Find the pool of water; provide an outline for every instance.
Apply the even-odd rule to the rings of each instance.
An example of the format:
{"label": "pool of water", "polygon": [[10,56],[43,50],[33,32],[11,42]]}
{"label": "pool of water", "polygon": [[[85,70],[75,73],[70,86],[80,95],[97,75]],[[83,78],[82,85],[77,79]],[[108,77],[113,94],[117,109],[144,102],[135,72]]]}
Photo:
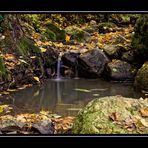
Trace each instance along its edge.
{"label": "pool of water", "polygon": [[90,101],[93,99],[102,97],[107,96],[117,95],[121,95],[125,97],[140,98],[141,94],[136,93],[133,89],[132,85],[128,83],[126,83],[108,82],[100,79],[63,79],[59,80],[49,80],[42,86],[33,86],[30,88],[25,89],[11,94],[11,104],[23,110],[37,112],[41,110],[48,110],[53,112],[54,113],[64,116],[75,116],[78,112],[81,109]]}

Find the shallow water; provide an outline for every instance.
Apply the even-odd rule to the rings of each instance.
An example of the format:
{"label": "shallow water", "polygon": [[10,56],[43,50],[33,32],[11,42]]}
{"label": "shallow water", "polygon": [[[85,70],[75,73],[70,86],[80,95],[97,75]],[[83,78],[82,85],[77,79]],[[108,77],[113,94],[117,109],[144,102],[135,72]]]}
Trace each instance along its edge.
{"label": "shallow water", "polygon": [[33,112],[37,112],[41,110],[48,110],[53,112],[54,113],[64,116],[75,116],[81,108],[83,108],[87,103],[93,99],[106,96],[119,95],[121,95],[125,97],[140,98],[141,94],[136,93],[133,89],[132,85],[127,83],[107,82],[103,80],[99,79],[59,79],[58,81],[56,80],[50,80],[42,86],[40,87],[38,86],[34,86],[21,91],[12,93],[11,96],[11,103],[21,110],[25,110],[29,112],[31,111]]}

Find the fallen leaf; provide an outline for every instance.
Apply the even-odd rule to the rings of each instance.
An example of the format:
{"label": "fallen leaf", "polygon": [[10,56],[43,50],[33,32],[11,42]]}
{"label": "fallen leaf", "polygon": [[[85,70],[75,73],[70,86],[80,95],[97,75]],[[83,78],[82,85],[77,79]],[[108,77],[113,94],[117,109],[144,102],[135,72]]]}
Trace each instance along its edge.
{"label": "fallen leaf", "polygon": [[141,115],[144,117],[148,117],[148,108],[144,108],[146,109],[140,109]]}
{"label": "fallen leaf", "polygon": [[41,52],[46,52],[48,50],[45,48],[41,47],[40,50],[41,48]]}
{"label": "fallen leaf", "polygon": [[77,88],[74,90],[82,92],[90,92],[92,91],[85,89],[81,89]]}
{"label": "fallen leaf", "polygon": [[40,81],[38,77],[34,77],[34,78],[37,82],[41,82]]}
{"label": "fallen leaf", "polygon": [[7,91],[12,92],[14,92],[18,90],[16,89],[7,89]]}
{"label": "fallen leaf", "polygon": [[67,43],[70,41],[71,36],[70,35],[66,35],[65,40]]}
{"label": "fallen leaf", "polygon": [[25,60],[21,59],[19,59],[19,61],[28,65],[29,65]]}
{"label": "fallen leaf", "polygon": [[119,113],[115,112],[114,112],[109,116],[111,120],[112,119],[114,121],[118,121],[119,119]]}

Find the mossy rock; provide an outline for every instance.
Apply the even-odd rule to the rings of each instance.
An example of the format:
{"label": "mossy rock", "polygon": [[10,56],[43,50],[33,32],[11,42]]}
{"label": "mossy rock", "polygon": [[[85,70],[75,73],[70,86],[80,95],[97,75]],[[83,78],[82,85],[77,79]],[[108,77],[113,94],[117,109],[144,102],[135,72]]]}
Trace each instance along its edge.
{"label": "mossy rock", "polygon": [[8,73],[4,63],[4,61],[0,56],[0,77],[7,78],[8,77]]}
{"label": "mossy rock", "polygon": [[49,24],[46,24],[47,28],[46,32],[49,36],[49,38],[56,39],[58,41],[65,41],[65,35],[66,35],[64,30],[61,29],[55,25],[51,23],[47,23]]}
{"label": "mossy rock", "polygon": [[52,31],[48,29],[47,28],[44,34],[47,38],[52,40],[56,41],[56,34]]}
{"label": "mossy rock", "polygon": [[16,46],[16,48],[17,52],[21,55],[25,55],[23,56],[28,55],[30,55],[30,53],[36,53],[34,54],[41,53],[40,47],[39,49],[38,47],[33,44],[35,44],[34,41],[26,37],[22,37],[18,42]]}
{"label": "mossy rock", "polygon": [[131,44],[133,48],[136,52],[136,59],[142,64],[146,61],[148,60],[148,16],[147,14],[143,14],[137,21],[135,25],[134,31],[135,29],[135,33],[132,39],[132,43]]}
{"label": "mossy rock", "polygon": [[148,91],[148,62],[145,62],[142,66],[138,71],[136,76],[135,79],[134,85],[136,89],[141,91],[144,90],[144,91]]}
{"label": "mossy rock", "polygon": [[70,35],[71,37],[71,41],[75,40],[79,42],[85,41],[89,41],[91,36],[90,35],[89,33],[75,26],[69,26],[65,28],[66,33]]}
{"label": "mossy rock", "polygon": [[80,111],[77,116],[72,128],[72,133],[75,134],[148,134],[148,118],[142,116],[141,111],[143,109],[148,108],[148,98],[144,100],[142,99],[125,98],[121,96],[106,96],[108,97],[99,98],[92,101],[87,104],[85,108]]}

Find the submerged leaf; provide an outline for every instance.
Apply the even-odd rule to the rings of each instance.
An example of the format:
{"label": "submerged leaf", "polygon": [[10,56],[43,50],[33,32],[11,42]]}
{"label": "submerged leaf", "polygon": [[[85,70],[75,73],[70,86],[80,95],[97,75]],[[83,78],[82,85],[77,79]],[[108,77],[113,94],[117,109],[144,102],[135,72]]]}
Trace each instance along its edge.
{"label": "submerged leaf", "polygon": [[90,92],[92,91],[85,89],[81,89],[77,88],[74,90],[82,92]]}

